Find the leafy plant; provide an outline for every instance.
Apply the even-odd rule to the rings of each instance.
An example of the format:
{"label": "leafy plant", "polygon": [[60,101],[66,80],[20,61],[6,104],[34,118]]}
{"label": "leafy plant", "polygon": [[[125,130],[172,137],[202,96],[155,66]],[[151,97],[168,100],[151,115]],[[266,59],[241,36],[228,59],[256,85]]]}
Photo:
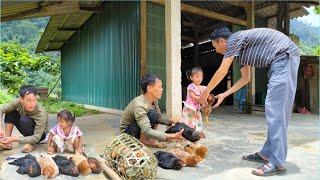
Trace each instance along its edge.
{"label": "leafy plant", "polygon": [[[31,55],[27,49],[17,43],[0,43],[0,65],[1,69],[0,76],[0,80],[1,84],[9,90],[9,93],[13,94],[17,92],[21,85],[26,83],[35,85],[33,81],[37,81],[38,77],[43,84],[36,84],[42,86],[48,86],[55,81],[60,74],[60,63],[55,62],[47,56],[41,55]],[[37,76],[38,73],[44,74],[48,77],[45,79],[41,76]]]}
{"label": "leafy plant", "polygon": [[[9,93],[16,94],[21,85],[26,84],[30,84],[38,86],[43,86],[51,89],[60,75],[60,52],[48,52],[35,54],[35,50],[42,34],[50,18],[46,17],[45,18],[41,18],[21,20],[6,22],[1,22],[1,34],[0,38],[1,42],[0,55],[0,86],[7,89]],[[59,96],[61,91],[58,85],[53,93],[57,96]]]}
{"label": "leafy plant", "polygon": [[4,104],[10,102],[14,97],[11,95],[1,90],[0,91],[0,104]]}
{"label": "leafy plant", "polygon": [[66,109],[72,112],[77,117],[79,117],[85,115],[97,114],[100,113],[99,111],[95,110],[85,109],[83,105],[79,105],[71,102],[61,101],[60,99],[54,98],[50,98],[46,101],[43,101],[41,102],[44,106],[46,109],[48,113],[56,114],[60,111]]}
{"label": "leafy plant", "polygon": [[320,15],[320,6],[316,6],[314,10],[315,13]]}

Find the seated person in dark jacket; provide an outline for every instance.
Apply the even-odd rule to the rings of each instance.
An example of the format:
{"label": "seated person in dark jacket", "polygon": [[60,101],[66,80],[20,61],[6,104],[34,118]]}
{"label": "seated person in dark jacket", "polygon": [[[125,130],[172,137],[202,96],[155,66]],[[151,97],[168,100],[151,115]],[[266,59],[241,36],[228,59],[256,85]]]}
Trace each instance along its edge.
{"label": "seated person in dark jacket", "polygon": [[151,74],[147,74],[142,78],[141,83],[142,94],[132,100],[127,106],[122,116],[120,124],[120,131],[123,133],[127,133],[133,136],[139,140],[146,145],[150,146],[159,147],[164,147],[156,140],[165,141],[175,139],[181,140],[185,138],[182,137],[183,129],[179,132],[171,134],[167,134],[156,130],[158,124],[170,125],[177,122],[179,118],[177,117],[169,119],[163,116],[158,105],[158,100],[161,98],[163,90],[162,86],[162,82],[158,76]]}

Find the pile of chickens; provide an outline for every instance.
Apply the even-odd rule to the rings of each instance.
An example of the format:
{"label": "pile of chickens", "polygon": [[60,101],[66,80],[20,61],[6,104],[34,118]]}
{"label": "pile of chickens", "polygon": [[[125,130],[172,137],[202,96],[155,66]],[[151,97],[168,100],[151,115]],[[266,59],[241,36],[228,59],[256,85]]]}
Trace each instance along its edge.
{"label": "pile of chickens", "polygon": [[42,155],[36,158],[36,157],[30,154],[28,154],[23,157],[19,158],[11,158],[16,160],[9,162],[9,164],[18,166],[17,173],[22,174],[26,174],[31,177],[35,177],[43,175],[47,178],[53,178],[61,174],[69,176],[78,177],[80,174],[85,176],[92,173],[99,174],[102,170],[102,169],[98,160],[92,157],[86,157],[80,154],[76,154],[68,159],[67,157],[59,155],[52,157],[48,155]]}
{"label": "pile of chickens", "polygon": [[167,151],[157,151],[155,154],[158,160],[158,165],[163,168],[166,169],[170,169],[179,170],[183,167],[186,166],[193,167],[195,166],[207,156],[208,150],[206,147],[198,143],[194,143],[205,137],[204,133],[196,131],[192,128],[183,123],[178,123],[166,130],[166,133],[174,133],[178,132],[183,129],[184,129],[182,136],[186,139],[191,142],[191,143],[182,148],[178,147],[171,149]]}

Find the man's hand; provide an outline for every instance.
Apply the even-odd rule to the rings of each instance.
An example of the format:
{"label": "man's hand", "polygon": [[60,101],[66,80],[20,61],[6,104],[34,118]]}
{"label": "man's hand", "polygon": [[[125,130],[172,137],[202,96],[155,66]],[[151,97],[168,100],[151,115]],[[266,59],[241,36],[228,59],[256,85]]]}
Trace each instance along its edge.
{"label": "man's hand", "polygon": [[10,136],[12,137],[6,137],[0,140],[0,143],[7,145],[12,144],[10,143],[14,142],[18,141],[18,138],[14,136]]}
{"label": "man's hand", "polygon": [[208,99],[210,91],[209,93],[208,89],[205,89],[201,95],[200,98],[199,102],[200,102],[202,106],[204,106],[208,105],[207,99]]}
{"label": "man's hand", "polygon": [[184,140],[185,139],[182,135],[182,134],[184,130],[183,128],[182,130],[178,131],[180,132],[174,133],[174,139],[180,140]]}
{"label": "man's hand", "polygon": [[217,94],[219,95],[215,96],[217,98],[217,102],[216,103],[213,107],[214,108],[220,107],[219,106],[227,96],[226,95],[225,93],[220,93],[222,94]]}
{"label": "man's hand", "polygon": [[176,133],[171,134],[167,134],[167,141],[170,140],[174,139],[181,140],[185,140],[185,139],[182,135],[182,134],[184,130],[183,128],[182,130]]}

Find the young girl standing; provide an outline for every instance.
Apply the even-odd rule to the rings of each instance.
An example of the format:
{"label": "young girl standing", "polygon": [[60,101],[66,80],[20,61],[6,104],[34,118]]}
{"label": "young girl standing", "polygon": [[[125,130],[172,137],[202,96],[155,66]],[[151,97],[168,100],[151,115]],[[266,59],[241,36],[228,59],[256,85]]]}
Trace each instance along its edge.
{"label": "young girl standing", "polygon": [[188,71],[187,70],[187,74],[188,78],[193,82],[187,86],[187,97],[185,101],[184,102],[184,106],[182,114],[184,123],[186,123],[189,127],[194,128],[198,131],[202,131],[202,122],[201,111],[200,113],[201,106],[199,102],[200,97],[206,86],[202,86],[201,83],[203,79],[203,72],[201,68],[199,67],[195,67]]}

